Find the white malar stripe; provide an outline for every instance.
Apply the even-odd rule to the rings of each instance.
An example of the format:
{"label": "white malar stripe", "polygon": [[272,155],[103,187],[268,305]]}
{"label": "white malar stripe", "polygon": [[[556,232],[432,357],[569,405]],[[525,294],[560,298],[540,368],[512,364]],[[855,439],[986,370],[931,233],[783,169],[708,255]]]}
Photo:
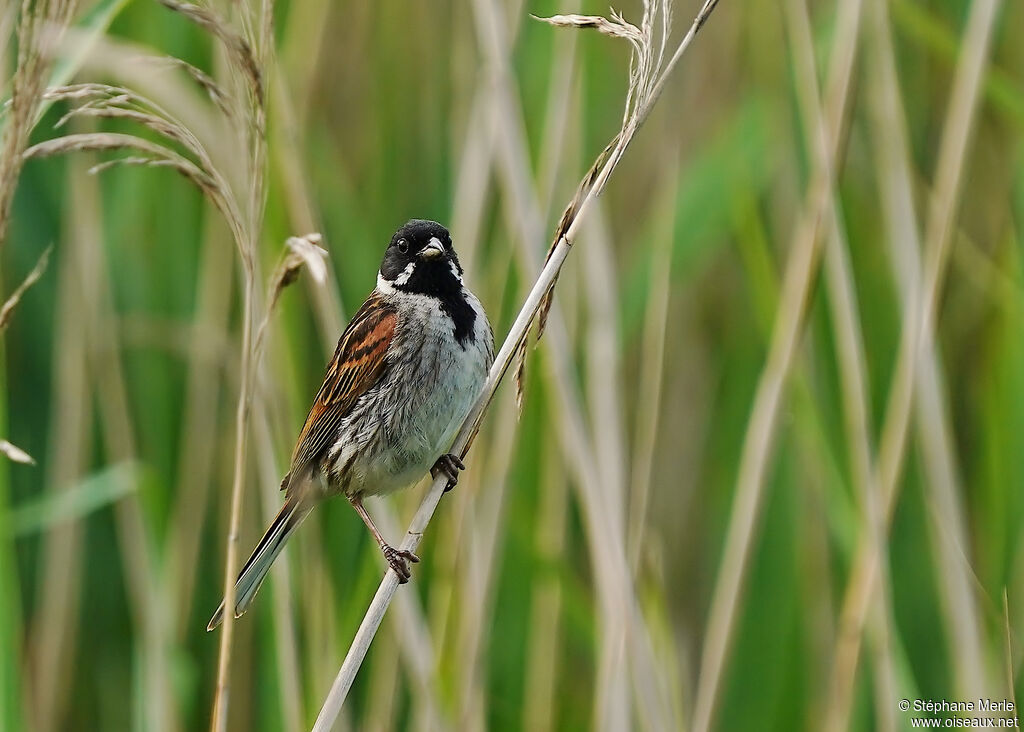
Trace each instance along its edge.
{"label": "white malar stripe", "polygon": [[402,272],[397,276],[393,282],[384,279],[382,273],[378,270],[377,281],[377,290],[384,294],[393,294],[395,291],[395,285],[400,286],[406,284],[410,278],[414,270],[415,262],[410,262]]}
{"label": "white malar stripe", "polygon": [[410,262],[403,271],[395,279],[394,284],[398,286],[406,284],[410,278],[413,272],[415,266],[415,262]]}
{"label": "white malar stripe", "polygon": [[382,274],[378,271],[376,286],[376,290],[382,294],[395,294],[395,289],[392,284],[383,278]]}

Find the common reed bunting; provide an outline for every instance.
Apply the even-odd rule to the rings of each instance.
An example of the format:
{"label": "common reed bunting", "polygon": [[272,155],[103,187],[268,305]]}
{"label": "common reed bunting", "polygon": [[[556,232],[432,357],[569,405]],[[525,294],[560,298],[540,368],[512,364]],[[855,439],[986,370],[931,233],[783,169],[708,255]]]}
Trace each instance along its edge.
{"label": "common reed bunting", "polygon": [[[403,584],[411,577],[408,562],[419,562],[415,554],[388,545],[362,505],[366,496],[387,494],[416,482],[429,468],[433,476],[444,473],[453,487],[463,466],[457,455],[445,453],[481,390],[493,360],[493,334],[480,300],[463,284],[463,272],[447,229],[433,221],[411,220],[393,235],[380,267],[376,287],[353,317],[341,337],[297,441],[288,473],[280,484],[286,495],[284,505],[246,562],[236,582],[235,617],[245,612],[286,541],[315,507],[327,497],[344,494],[373,534],[391,568]],[[223,621],[223,601],[207,626],[210,631]]]}

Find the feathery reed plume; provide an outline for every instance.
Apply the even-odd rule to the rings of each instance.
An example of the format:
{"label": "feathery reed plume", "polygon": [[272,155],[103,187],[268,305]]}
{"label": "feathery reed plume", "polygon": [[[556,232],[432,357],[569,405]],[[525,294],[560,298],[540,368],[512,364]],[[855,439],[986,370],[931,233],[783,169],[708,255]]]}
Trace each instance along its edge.
{"label": "feathery reed plume", "polygon": [[320,246],[322,238],[317,232],[300,237],[290,237],[286,242],[286,251],[272,277],[268,297],[267,313],[260,329],[265,327],[267,319],[275,308],[281,294],[285,288],[296,281],[304,265],[318,284],[322,284],[327,278],[327,251]]}
{"label": "feathery reed plume", "polygon": [[[585,215],[596,196],[600,194],[639,127],[650,111],[671,71],[716,6],[718,0],[706,0],[686,35],[682,39],[668,63],[662,65],[668,32],[668,4],[645,2],[643,19],[638,33],[618,16],[601,24],[590,18],[583,24],[600,28],[612,23],[620,28],[615,34],[627,38],[633,46],[629,85],[622,127],[584,178],[560,222],[545,264],[496,357],[483,391],[464,422],[452,448],[453,453],[466,457],[497,387],[525,341],[530,328],[545,304],[549,306],[552,289]],[[325,732],[333,726],[357,672],[398,586],[397,576],[389,571],[383,579],[359,628],[315,723],[313,732]],[[439,477],[431,485],[411,523],[401,547],[411,551],[417,547],[443,492],[446,481]],[[570,20],[565,24],[578,25]]]}
{"label": "feathery reed plume", "polygon": [[12,81],[12,88],[0,156],[0,247],[4,242],[9,222],[15,187],[24,161],[22,152],[28,144],[29,136],[38,119],[46,77],[52,64],[53,52],[74,12],[76,5],[75,0],[22,0],[17,34],[18,44],[17,64]]}
{"label": "feathery reed plume", "polygon": [[261,353],[266,331],[282,292],[290,285],[295,282],[304,266],[309,270],[310,274],[318,284],[323,283],[327,276],[326,260],[329,253],[320,246],[321,234],[313,233],[300,237],[291,237],[286,240],[285,251],[279,264],[271,276],[268,291],[268,299],[263,318],[257,330],[254,348],[258,360]]}
{"label": "feathery reed plume", "polygon": [[168,56],[157,59],[153,59],[154,63],[161,63],[167,67],[181,69],[199,86],[206,92],[210,100],[224,116],[227,120],[232,120],[236,114],[237,103],[232,94],[213,78],[200,69],[178,57]]}

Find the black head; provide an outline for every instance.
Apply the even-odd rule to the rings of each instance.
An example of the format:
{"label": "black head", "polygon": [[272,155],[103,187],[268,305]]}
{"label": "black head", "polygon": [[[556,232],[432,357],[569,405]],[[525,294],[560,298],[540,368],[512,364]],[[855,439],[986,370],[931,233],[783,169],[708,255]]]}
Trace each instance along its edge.
{"label": "black head", "polygon": [[398,290],[413,293],[443,296],[460,291],[462,286],[462,269],[452,245],[451,237],[447,229],[440,224],[429,220],[413,219],[400,228],[393,236],[380,268],[380,281]]}

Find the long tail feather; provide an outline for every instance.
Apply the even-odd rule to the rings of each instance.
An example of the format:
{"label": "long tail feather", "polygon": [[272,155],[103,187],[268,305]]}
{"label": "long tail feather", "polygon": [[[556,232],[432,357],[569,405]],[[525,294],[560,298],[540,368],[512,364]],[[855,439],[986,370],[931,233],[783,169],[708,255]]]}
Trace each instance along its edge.
{"label": "long tail feather", "polygon": [[[285,503],[241,570],[235,585],[236,592],[234,612],[235,617],[241,616],[248,608],[266,576],[272,564],[291,535],[307,516],[313,507],[310,502],[300,500],[297,495],[293,495]],[[222,622],[225,608],[223,600],[206,627],[210,632]]]}

